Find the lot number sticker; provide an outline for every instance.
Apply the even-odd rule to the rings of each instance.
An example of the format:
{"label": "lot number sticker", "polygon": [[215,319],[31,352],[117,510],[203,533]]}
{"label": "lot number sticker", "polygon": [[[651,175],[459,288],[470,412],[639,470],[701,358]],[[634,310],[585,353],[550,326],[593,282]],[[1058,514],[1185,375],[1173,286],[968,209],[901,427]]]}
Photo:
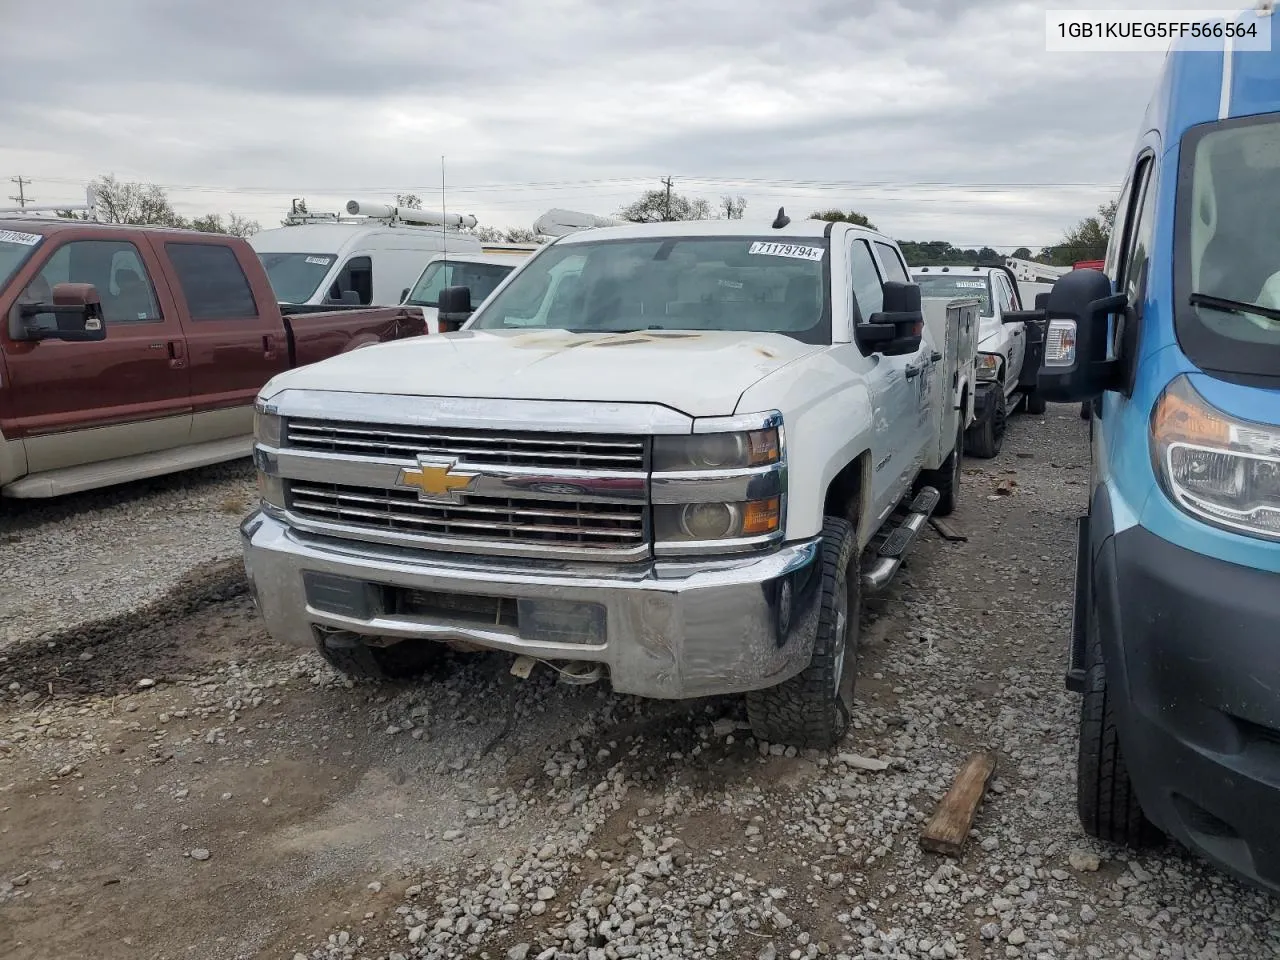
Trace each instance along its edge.
{"label": "lot number sticker", "polygon": [[331,258],[326,257],[308,256],[305,259],[305,263],[323,266],[328,266],[331,262]]}
{"label": "lot number sticker", "polygon": [[963,280],[957,281],[956,286],[959,288],[964,288],[985,289],[985,281],[980,281]]}
{"label": "lot number sticker", "polygon": [[748,252],[752,255],[774,256],[817,261],[822,259],[824,252],[823,248],[774,242],[766,242],[758,241],[752,243]]}
{"label": "lot number sticker", "polygon": [[34,246],[42,239],[41,235],[32,234],[5,230],[0,230],[0,242],[10,242],[30,246]]}

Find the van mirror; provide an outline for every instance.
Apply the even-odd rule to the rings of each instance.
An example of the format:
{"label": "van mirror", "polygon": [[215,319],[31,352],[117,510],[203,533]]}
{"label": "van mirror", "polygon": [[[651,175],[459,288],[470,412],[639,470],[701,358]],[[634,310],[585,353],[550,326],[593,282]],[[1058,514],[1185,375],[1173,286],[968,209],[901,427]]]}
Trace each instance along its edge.
{"label": "van mirror", "polygon": [[881,311],[873,314],[864,322],[855,327],[855,341],[866,351],[891,356],[912,354],[920,348],[924,322],[921,304],[920,285],[887,280],[883,285],[883,305]]}
{"label": "van mirror", "polygon": [[1110,384],[1115,362],[1107,357],[1108,316],[1126,309],[1127,297],[1123,294],[1113,294],[1110,280],[1102,272],[1092,269],[1076,269],[1058,279],[1049,294],[1044,313],[1044,355],[1038,378],[1038,387],[1049,402],[1076,403],[1096,399]]}
{"label": "van mirror", "polygon": [[470,317],[473,311],[471,303],[471,292],[468,286],[448,286],[440,291],[437,301],[437,313],[440,332],[449,332],[459,329]]}
{"label": "van mirror", "polygon": [[74,342],[91,342],[105,340],[106,330],[100,297],[94,285],[83,283],[59,283],[52,287],[51,302],[17,303],[10,315],[9,333],[12,340],[20,342],[33,342],[53,339]]}

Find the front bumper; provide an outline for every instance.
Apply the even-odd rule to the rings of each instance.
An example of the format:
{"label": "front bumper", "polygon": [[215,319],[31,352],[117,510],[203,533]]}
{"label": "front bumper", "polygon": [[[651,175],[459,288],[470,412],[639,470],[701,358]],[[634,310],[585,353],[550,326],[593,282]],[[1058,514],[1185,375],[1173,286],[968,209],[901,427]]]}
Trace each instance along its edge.
{"label": "front bumper", "polygon": [[1138,526],[1106,538],[1099,551],[1093,581],[1102,623],[1109,686],[1117,704],[1120,737],[1136,792],[1151,821],[1212,861],[1251,881],[1280,890],[1280,725],[1280,575],[1235,565],[1176,546]]}
{"label": "front bumper", "polygon": [[[243,522],[241,532],[246,572],[252,592],[273,638],[291,644],[310,647],[325,630],[417,642],[447,641],[553,661],[587,661],[605,664],[617,692],[667,699],[736,693],[773,686],[796,674],[810,663],[817,622],[820,540],[785,545],[767,555],[692,562],[653,562],[623,567],[426,553],[302,534],[258,510]],[[402,612],[404,591],[503,601],[550,601],[600,605],[605,610],[602,642],[574,643],[529,639],[510,617],[477,624],[474,610],[465,618]],[[355,581],[365,605],[357,610],[316,586],[317,577]]]}

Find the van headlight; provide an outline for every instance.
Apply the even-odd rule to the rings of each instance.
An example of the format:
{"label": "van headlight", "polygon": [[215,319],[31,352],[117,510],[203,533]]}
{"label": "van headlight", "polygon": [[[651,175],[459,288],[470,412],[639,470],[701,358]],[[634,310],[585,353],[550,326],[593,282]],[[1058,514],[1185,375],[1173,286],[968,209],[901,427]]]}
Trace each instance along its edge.
{"label": "van headlight", "polygon": [[1207,404],[1184,374],[1168,384],[1156,403],[1150,420],[1150,443],[1153,466],[1165,493],[1185,511],[1215,526],[1256,537],[1280,540],[1280,428],[1238,420]]}
{"label": "van headlight", "polygon": [[978,353],[976,361],[976,377],[981,382],[995,381],[998,377],[1000,366],[1000,358],[998,354]]}

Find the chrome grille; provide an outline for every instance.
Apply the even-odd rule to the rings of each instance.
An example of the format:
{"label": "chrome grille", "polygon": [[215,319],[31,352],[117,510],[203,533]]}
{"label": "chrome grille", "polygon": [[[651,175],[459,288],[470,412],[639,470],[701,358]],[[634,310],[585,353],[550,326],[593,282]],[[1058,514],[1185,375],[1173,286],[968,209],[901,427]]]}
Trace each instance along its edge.
{"label": "chrome grille", "polygon": [[647,515],[644,503],[608,504],[469,496],[462,505],[422,502],[413,491],[358,487],[293,480],[286,482],[287,508],[294,516],[326,525],[406,537],[416,540],[451,541],[450,549],[459,549],[470,543],[480,550],[498,541],[545,548],[549,554],[647,551]]}
{"label": "chrome grille", "polygon": [[640,471],[646,469],[646,443],[644,437],[621,435],[568,434],[423,427],[291,418],[287,420],[287,443],[296,449],[364,457],[414,460],[420,455],[453,458],[470,467],[485,465],[613,471]]}

